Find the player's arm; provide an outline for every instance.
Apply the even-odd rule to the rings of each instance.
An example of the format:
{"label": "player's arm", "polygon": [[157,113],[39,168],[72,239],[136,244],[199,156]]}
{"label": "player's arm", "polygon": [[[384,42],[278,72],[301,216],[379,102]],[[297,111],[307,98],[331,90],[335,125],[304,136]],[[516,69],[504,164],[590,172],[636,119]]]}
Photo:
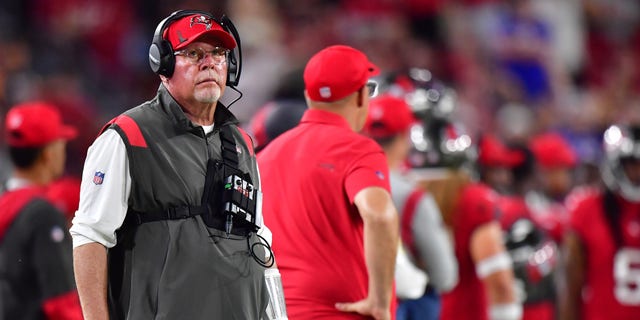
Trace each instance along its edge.
{"label": "player's arm", "polygon": [[580,312],[581,294],[584,281],[584,270],[585,262],[584,253],[579,236],[575,232],[570,232],[565,235],[563,246],[564,257],[562,266],[563,274],[560,278],[565,282],[560,286],[559,303],[559,320],[572,320],[579,319]]}
{"label": "player's arm", "polygon": [[78,290],[81,300],[85,320],[109,319],[109,315],[107,305],[107,258],[106,249],[101,243],[92,242],[75,248],[73,252],[74,258],[74,271]]}
{"label": "player's arm", "polygon": [[489,309],[490,319],[495,319],[512,320],[521,319],[522,313],[522,305],[517,300],[515,292],[513,267],[512,262],[503,244],[501,227],[497,221],[491,221],[480,226],[474,231],[471,238],[470,249],[472,258],[475,264],[478,277],[482,280],[486,287],[489,301]]}
{"label": "player's arm", "polygon": [[394,270],[399,238],[398,214],[393,204],[389,193],[383,187],[369,187],[363,189],[355,195],[354,202],[363,220],[364,226],[364,251],[369,277],[369,289],[368,296],[363,300],[353,303],[340,303],[335,306],[342,311],[355,312],[366,315],[370,315],[376,319],[391,319],[390,308],[393,291]]}
{"label": "player's arm", "polygon": [[429,276],[429,280],[438,292],[446,292],[452,290],[458,281],[458,264],[454,252],[452,240],[442,220],[442,215],[433,197],[429,194],[425,194],[421,199],[416,209],[417,210],[412,222],[411,228],[415,239],[415,245],[420,255],[419,260],[424,266],[425,270]]}
{"label": "player's arm", "polygon": [[[88,151],[82,178],[79,208],[73,220],[73,225],[70,230],[73,240],[74,249],[73,254],[75,278],[85,320],[104,319],[109,319],[107,299],[107,249],[116,245],[116,236],[115,231],[122,226],[128,208],[127,203],[131,186],[131,182],[125,144],[115,130],[107,130],[97,138]],[[94,176],[99,172],[105,173],[102,180],[94,180]]]}

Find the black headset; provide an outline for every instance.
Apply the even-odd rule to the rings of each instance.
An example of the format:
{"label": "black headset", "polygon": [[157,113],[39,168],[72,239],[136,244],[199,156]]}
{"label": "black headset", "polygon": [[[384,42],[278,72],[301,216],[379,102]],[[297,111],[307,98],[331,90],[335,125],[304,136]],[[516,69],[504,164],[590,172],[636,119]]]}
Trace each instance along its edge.
{"label": "black headset", "polygon": [[180,19],[186,16],[197,14],[203,15],[211,19],[217,23],[227,32],[232,35],[237,45],[234,49],[230,51],[227,60],[227,86],[236,87],[238,84],[241,72],[241,64],[242,58],[240,38],[236,28],[228,17],[224,15],[219,19],[213,17],[210,13],[196,10],[180,10],[174,12],[160,22],[156,27],[151,45],[149,49],[149,63],[151,68],[156,74],[171,77],[174,71],[175,63],[174,51],[169,41],[163,38],[164,31],[171,23]]}

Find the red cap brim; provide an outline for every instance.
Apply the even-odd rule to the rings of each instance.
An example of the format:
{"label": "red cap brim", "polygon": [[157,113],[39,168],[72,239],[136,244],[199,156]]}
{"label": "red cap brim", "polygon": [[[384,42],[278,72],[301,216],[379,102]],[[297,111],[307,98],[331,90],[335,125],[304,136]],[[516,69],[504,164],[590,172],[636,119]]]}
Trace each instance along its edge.
{"label": "red cap brim", "polygon": [[369,71],[371,75],[371,76],[375,76],[380,74],[380,70],[377,66],[372,63],[369,63]]}
{"label": "red cap brim", "polygon": [[63,125],[61,129],[60,139],[61,138],[65,140],[71,140],[77,137],[78,133],[77,129],[73,127],[69,126]]}

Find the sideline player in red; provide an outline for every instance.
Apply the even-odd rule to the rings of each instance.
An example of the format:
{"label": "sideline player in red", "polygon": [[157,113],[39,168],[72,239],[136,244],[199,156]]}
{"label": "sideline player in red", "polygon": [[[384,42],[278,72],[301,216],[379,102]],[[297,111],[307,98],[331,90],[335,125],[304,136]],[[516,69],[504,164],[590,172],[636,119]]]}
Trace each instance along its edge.
{"label": "sideline player in red", "polygon": [[[523,306],[516,300],[512,263],[503,243],[503,234],[498,220],[498,195],[488,185],[472,181],[472,175],[468,167],[474,157],[471,138],[460,123],[455,122],[453,112],[456,106],[455,91],[433,77],[427,69],[412,68],[406,73],[390,74],[391,84],[387,92],[405,93],[405,98],[420,121],[420,125],[412,128],[411,139],[414,146],[408,161],[412,168],[409,175],[433,195],[446,223],[453,229],[455,255],[458,262],[458,284],[449,292],[442,296],[441,319],[520,319]],[[495,154],[500,157],[505,155]]]}
{"label": "sideline player in red", "polygon": [[66,142],[77,135],[76,129],[62,123],[60,115],[54,106],[43,102],[29,102],[15,106],[9,110],[6,117],[5,132],[14,169],[12,175],[5,184],[6,192],[0,196],[0,319],[82,319],[81,309],[73,278],[71,237],[68,232],[64,215],[47,198],[47,186],[64,172]]}
{"label": "sideline player in red", "polygon": [[529,143],[529,147],[535,158],[535,174],[537,185],[535,189],[528,192],[526,196],[527,203],[539,224],[556,242],[561,243],[567,225],[568,215],[565,203],[565,198],[574,187],[574,169],[578,163],[578,157],[569,143],[559,133],[547,132],[532,137]]}
{"label": "sideline player in red", "polygon": [[556,295],[555,278],[557,270],[559,251],[559,246],[541,225],[537,218],[532,212],[526,200],[526,194],[534,188],[535,158],[531,151],[524,145],[517,145],[510,148],[512,153],[518,154],[518,160],[511,169],[513,179],[513,183],[508,194],[503,195],[500,200],[501,214],[500,221],[505,233],[505,244],[514,264],[514,271],[518,285],[524,294],[523,301],[523,320],[551,320],[556,318]]}
{"label": "sideline player in red", "polygon": [[[462,185],[455,202],[450,220],[453,227],[456,258],[459,264],[459,284],[450,292],[443,295],[442,315],[441,319],[447,320],[462,319],[490,319],[519,320],[522,316],[522,306],[516,296],[512,261],[503,243],[503,233],[498,219],[499,215],[499,195],[485,183],[471,181]],[[499,148],[492,150],[491,157],[508,158],[507,150],[501,143]]]}
{"label": "sideline player in red", "polygon": [[453,240],[450,236],[449,230],[443,222],[442,215],[432,195],[409,179],[404,167],[413,144],[409,137],[412,127],[417,121],[405,99],[386,93],[371,101],[367,122],[362,132],[376,141],[384,150],[389,166],[392,199],[400,215],[400,225],[402,245],[398,253],[395,276],[398,301],[397,320],[419,319],[424,320],[439,320],[441,293],[451,290],[457,282],[458,272],[457,263],[453,250]]}
{"label": "sideline player in red", "polygon": [[576,190],[567,200],[570,216],[570,231],[565,236],[564,245],[566,253],[565,266],[565,291],[561,296],[560,320],[631,319],[640,319],[640,126],[613,125],[604,132],[605,159],[601,171],[605,185],[604,189]]}

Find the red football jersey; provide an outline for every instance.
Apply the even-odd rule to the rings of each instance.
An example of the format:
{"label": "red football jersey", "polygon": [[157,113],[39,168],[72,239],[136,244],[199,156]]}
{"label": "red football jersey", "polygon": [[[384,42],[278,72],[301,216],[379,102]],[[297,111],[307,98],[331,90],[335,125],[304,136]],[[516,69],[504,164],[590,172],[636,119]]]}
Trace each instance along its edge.
{"label": "red football jersey", "polygon": [[640,319],[640,203],[631,203],[617,197],[620,214],[616,231],[621,233],[622,244],[618,246],[615,241],[605,213],[603,202],[604,198],[601,192],[590,191],[582,193],[573,203],[570,207],[570,226],[581,239],[585,254],[585,282],[583,287],[581,313],[583,319]]}
{"label": "red football jersey", "polygon": [[473,233],[479,226],[494,221],[498,212],[497,202],[498,196],[494,191],[484,184],[472,184],[464,187],[452,220],[454,234],[455,252],[459,265],[459,281],[455,288],[442,296],[442,308],[441,319],[445,320],[470,319],[488,319],[488,302],[484,285],[476,275],[475,266],[470,253],[470,240]]}
{"label": "red football jersey", "polygon": [[[545,279],[543,284],[543,277],[550,277],[551,272],[555,267],[556,259],[555,255],[542,262],[532,258],[535,252],[533,250],[524,267],[514,256],[514,268],[515,276],[520,280],[526,295],[529,294],[529,288],[532,294],[523,304],[523,315],[522,320],[550,320],[555,318],[554,288],[549,282],[550,278]],[[539,243],[526,243],[535,250],[549,242],[547,232],[533,216],[523,196],[501,196],[499,202],[501,215],[500,222],[503,230],[508,232],[515,222],[521,219],[525,219],[531,222],[536,231],[531,231],[537,233],[539,238]],[[554,243],[552,248],[557,248]],[[532,261],[536,261],[535,265]]]}

